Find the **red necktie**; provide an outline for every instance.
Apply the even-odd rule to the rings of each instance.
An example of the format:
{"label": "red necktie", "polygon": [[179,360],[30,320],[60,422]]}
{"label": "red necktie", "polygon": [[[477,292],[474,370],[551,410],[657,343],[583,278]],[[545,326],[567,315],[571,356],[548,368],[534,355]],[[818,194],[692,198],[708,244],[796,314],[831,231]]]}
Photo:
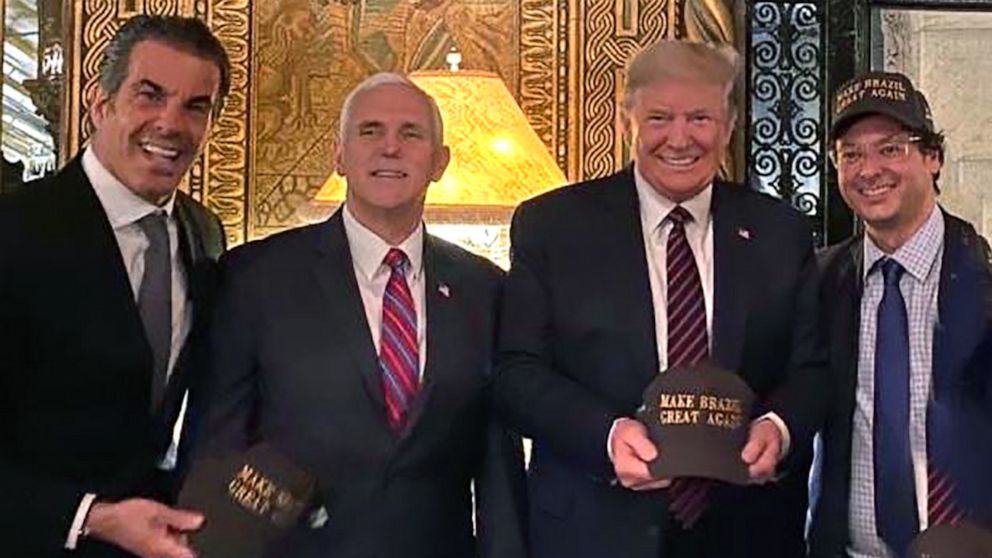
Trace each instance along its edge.
{"label": "red necktie", "polygon": [[[685,224],[693,219],[690,213],[681,206],[676,206],[666,218],[673,224],[667,241],[667,311],[668,333],[668,366],[691,365],[708,356],[708,339],[705,303],[699,272],[685,233]],[[669,512],[684,529],[691,528],[707,509],[710,481],[696,478],[676,478],[668,490],[669,502]]]}
{"label": "red necktie", "polygon": [[409,267],[409,259],[400,249],[391,248],[383,261],[392,270],[383,296],[379,362],[381,368],[387,415],[391,427],[397,432],[402,431],[406,424],[409,409],[419,390],[419,344],[417,340],[417,318],[412,296],[406,280],[406,272]]}
{"label": "red necktie", "polygon": [[954,525],[964,518],[964,513],[957,504],[955,495],[956,487],[952,479],[942,473],[931,463],[928,467],[928,522],[930,527],[942,524],[949,524]]}

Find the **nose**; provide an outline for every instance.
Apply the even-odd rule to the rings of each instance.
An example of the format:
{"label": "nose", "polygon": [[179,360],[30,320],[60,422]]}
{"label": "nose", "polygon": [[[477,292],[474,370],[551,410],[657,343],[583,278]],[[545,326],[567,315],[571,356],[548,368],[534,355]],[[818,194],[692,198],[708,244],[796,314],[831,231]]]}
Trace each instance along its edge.
{"label": "nose", "polygon": [[155,124],[158,132],[164,134],[174,133],[182,129],[183,125],[183,108],[179,102],[166,102],[159,112],[157,116]]}
{"label": "nose", "polygon": [[685,119],[681,118],[676,118],[668,126],[667,143],[670,147],[681,148],[689,146],[689,133]]}
{"label": "nose", "polygon": [[881,170],[881,166],[878,162],[877,158],[877,154],[869,150],[861,164],[858,170],[858,176],[864,178],[871,178],[877,176]]}
{"label": "nose", "polygon": [[382,150],[384,155],[390,157],[395,157],[399,155],[401,147],[401,139],[396,133],[388,133],[383,136]]}

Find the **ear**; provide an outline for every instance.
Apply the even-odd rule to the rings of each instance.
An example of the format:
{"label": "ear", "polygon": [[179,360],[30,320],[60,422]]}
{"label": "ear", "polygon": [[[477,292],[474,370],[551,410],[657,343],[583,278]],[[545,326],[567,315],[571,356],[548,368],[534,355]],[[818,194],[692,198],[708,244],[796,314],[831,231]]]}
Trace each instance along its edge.
{"label": "ear", "polygon": [[89,111],[90,119],[95,129],[99,129],[102,123],[107,117],[109,113],[113,108],[112,104],[113,102],[112,97],[102,86],[98,86],[94,93]]}
{"label": "ear", "polygon": [[941,170],[943,165],[937,152],[935,151],[923,151],[922,154],[924,164],[927,170],[931,175],[935,175]]}
{"label": "ear", "polygon": [[343,163],[344,159],[343,154],[343,141],[339,140],[335,148],[333,159],[334,165],[334,169],[340,176],[345,177],[346,173]]}
{"label": "ear", "polygon": [[737,116],[737,111],[730,108],[726,121],[725,129],[722,132],[721,142],[724,148],[728,147],[731,141],[736,124]]}
{"label": "ear", "polygon": [[431,181],[436,182],[440,180],[450,161],[450,150],[448,146],[442,145],[440,149],[438,150],[431,175]]}
{"label": "ear", "polygon": [[629,109],[621,105],[617,113],[617,121],[623,136],[626,141],[631,137],[631,124],[632,126],[631,115]]}

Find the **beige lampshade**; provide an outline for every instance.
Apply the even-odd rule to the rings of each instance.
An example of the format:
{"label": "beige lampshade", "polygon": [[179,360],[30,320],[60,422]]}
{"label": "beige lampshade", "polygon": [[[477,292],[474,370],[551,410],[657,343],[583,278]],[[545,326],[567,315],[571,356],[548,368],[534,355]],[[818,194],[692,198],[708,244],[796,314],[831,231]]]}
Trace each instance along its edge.
{"label": "beige lampshade", "polygon": [[[566,183],[565,177],[499,77],[493,73],[467,70],[457,71],[420,71],[410,74],[409,78],[437,101],[444,123],[444,140],[451,150],[451,160],[441,180],[428,188],[425,213],[427,220],[456,223],[488,223],[507,222],[512,211],[521,201]],[[327,179],[314,200],[318,205],[339,204],[344,200],[346,187],[344,179],[335,173]]]}

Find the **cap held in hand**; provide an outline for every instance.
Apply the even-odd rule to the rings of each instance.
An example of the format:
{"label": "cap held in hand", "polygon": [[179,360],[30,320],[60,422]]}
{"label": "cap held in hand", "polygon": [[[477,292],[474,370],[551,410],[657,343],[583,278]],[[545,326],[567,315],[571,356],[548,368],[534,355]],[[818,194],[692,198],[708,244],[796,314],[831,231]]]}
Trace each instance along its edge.
{"label": "cap held in hand", "polygon": [[755,397],[748,385],[736,374],[705,362],[690,366],[676,366],[658,375],[644,391],[643,404],[637,415],[639,420],[646,425],[650,437],[660,448],[659,457],[650,464],[651,475],[657,478],[692,477],[711,478],[742,485],[747,484],[749,479],[747,466],[739,456],[747,440],[751,410]]}

